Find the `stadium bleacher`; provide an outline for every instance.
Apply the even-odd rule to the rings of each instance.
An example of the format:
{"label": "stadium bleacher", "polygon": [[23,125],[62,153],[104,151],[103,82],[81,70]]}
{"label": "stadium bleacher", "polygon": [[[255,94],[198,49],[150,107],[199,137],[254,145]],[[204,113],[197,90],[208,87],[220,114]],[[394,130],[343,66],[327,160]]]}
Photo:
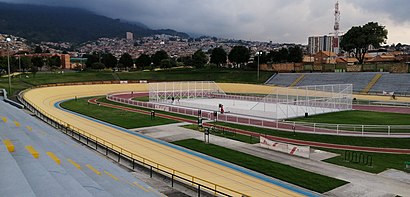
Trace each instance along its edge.
{"label": "stadium bleacher", "polygon": [[381,78],[378,81],[373,87],[370,92],[381,92],[385,91],[388,92],[392,92],[403,93],[401,92],[407,93],[405,92],[410,93],[410,74],[383,74]]}
{"label": "stadium bleacher", "polygon": [[[162,195],[144,183],[125,170],[114,164],[109,160],[104,157],[98,155],[91,150],[79,144],[50,126],[22,111],[0,100],[0,138],[1,142],[0,151],[0,186],[1,196],[160,196]],[[6,146],[5,139],[10,141],[14,147],[14,151],[10,152],[10,149]],[[36,159],[36,151],[38,154]]]}
{"label": "stadium bleacher", "polygon": [[[353,84],[353,91],[358,93],[362,91],[369,83],[377,73],[373,72],[358,72],[354,73],[303,73],[304,77],[299,81],[296,86],[320,85],[333,84]],[[403,92],[409,94],[410,92],[410,74],[397,74],[387,73],[383,72],[385,73],[380,73],[382,76],[372,88],[371,87],[370,93],[375,93],[380,94],[384,91],[393,92]],[[279,73],[274,77],[267,81],[267,84],[272,84],[280,86],[289,86],[303,74],[300,73]]]}

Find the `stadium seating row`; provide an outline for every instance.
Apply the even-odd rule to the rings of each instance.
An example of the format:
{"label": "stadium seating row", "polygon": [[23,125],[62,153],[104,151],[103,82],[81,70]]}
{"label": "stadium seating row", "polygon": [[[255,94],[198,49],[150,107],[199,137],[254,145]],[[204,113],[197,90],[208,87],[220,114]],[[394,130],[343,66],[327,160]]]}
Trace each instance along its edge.
{"label": "stadium seating row", "polygon": [[337,84],[353,84],[354,89],[352,90],[355,92],[360,92],[369,84],[376,74],[381,74],[380,78],[374,85],[370,90],[370,93],[382,93],[383,91],[390,92],[395,92],[405,94],[410,94],[410,74],[403,74],[381,73],[363,72],[358,73],[280,73],[275,76],[268,81],[267,84],[272,84],[280,86],[290,86],[298,79],[303,75],[305,76],[295,85],[298,86],[316,85]]}
{"label": "stadium seating row", "polygon": [[0,190],[4,196],[161,196],[161,194],[155,191],[141,181],[137,179],[127,172],[106,159],[97,155],[89,149],[79,145],[68,137],[55,130],[53,128],[4,102],[0,102],[0,139],[1,143],[0,150],[0,169],[2,169],[2,173],[0,173]]}

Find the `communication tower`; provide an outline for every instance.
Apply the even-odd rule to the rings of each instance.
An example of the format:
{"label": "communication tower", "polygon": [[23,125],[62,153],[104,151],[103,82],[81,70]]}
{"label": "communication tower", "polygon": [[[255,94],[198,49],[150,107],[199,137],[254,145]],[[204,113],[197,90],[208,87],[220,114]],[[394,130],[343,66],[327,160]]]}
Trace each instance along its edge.
{"label": "communication tower", "polygon": [[340,17],[339,2],[337,1],[335,5],[335,10],[334,14],[335,18],[334,25],[334,32],[333,45],[334,51],[337,55],[339,52],[339,42],[340,44],[339,37],[339,33],[340,28],[339,25],[340,21]]}

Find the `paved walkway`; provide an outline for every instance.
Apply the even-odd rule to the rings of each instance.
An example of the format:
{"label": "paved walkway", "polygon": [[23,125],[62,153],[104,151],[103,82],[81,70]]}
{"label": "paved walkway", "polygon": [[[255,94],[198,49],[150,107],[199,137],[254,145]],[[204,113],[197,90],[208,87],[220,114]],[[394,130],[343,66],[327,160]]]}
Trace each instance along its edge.
{"label": "paved walkway", "polygon": [[[333,196],[370,196],[374,197],[391,196],[399,195],[404,196],[410,196],[410,183],[393,179],[382,175],[374,174],[335,165],[320,161],[295,157],[265,149],[259,147],[259,143],[253,145],[212,135],[210,137],[210,143],[236,150],[242,152],[260,157],[276,162],[289,165],[295,167],[320,174],[336,178],[350,182],[349,184],[328,192],[328,195]],[[172,141],[175,139],[179,140],[193,138],[200,140],[203,140],[203,133],[179,127],[180,123],[175,125],[167,125],[136,129],[141,132],[152,137],[156,137],[160,139]],[[406,180],[410,180],[410,174],[404,173],[405,178],[402,179]],[[318,155],[314,157],[321,157]]]}

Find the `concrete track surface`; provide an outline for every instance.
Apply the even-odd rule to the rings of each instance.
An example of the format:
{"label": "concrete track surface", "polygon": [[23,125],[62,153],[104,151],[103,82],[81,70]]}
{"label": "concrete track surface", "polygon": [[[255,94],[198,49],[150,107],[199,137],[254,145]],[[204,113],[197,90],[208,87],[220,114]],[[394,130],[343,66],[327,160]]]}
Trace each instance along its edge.
{"label": "concrete track surface", "polygon": [[[27,91],[23,93],[23,98],[37,108],[51,116],[63,121],[68,125],[72,125],[82,130],[116,145],[123,149],[130,151],[133,154],[155,162],[165,167],[162,168],[171,172],[174,170],[191,175],[199,183],[212,187],[216,187],[220,191],[227,193],[234,196],[239,196],[243,195],[252,196],[314,196],[317,195],[299,188],[278,182],[266,177],[256,176],[253,172],[243,169],[235,168],[231,165],[224,162],[217,162],[205,156],[162,142],[156,141],[153,139],[119,129],[107,124],[101,123],[86,117],[80,116],[70,112],[59,109],[57,103],[64,100],[90,96],[103,95],[114,92],[129,91],[147,91],[147,84],[110,84],[108,85],[91,85],[50,87],[34,89]],[[189,177],[180,172],[178,175]],[[201,181],[205,180],[210,182]]]}

